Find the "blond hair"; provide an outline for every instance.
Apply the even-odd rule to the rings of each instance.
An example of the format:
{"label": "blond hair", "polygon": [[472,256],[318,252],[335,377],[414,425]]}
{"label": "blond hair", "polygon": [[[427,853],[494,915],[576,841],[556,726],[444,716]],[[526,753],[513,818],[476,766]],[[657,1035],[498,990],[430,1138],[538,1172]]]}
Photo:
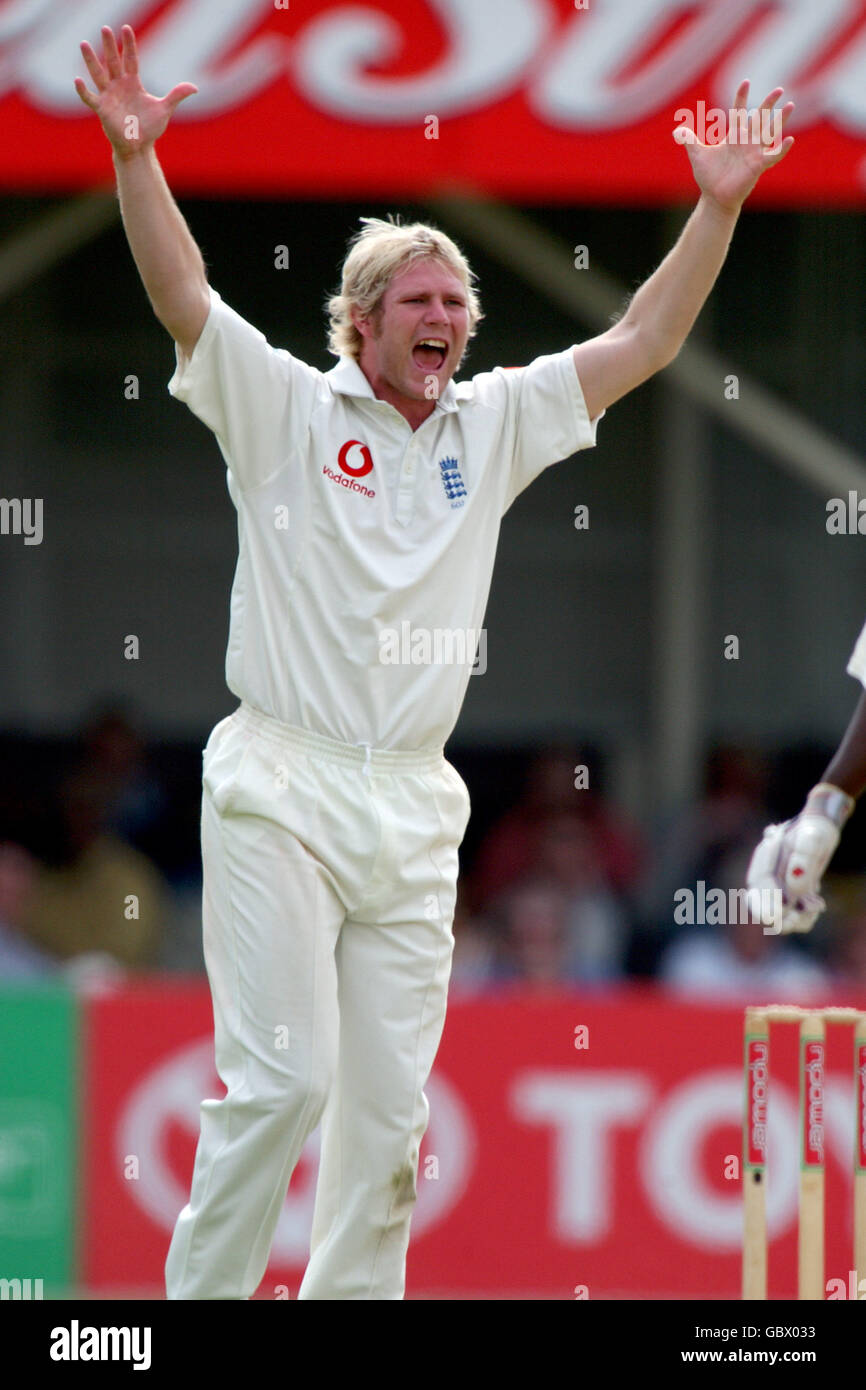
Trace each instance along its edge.
{"label": "blond hair", "polygon": [[363,337],[353,323],[351,313],[353,308],[366,319],[378,309],[384,294],[393,277],[414,261],[424,258],[436,259],[457,275],[466,290],[469,318],[469,339],[474,335],[482,315],[479,298],[474,287],[476,277],[463,254],[452,239],[435,227],[420,222],[404,225],[396,218],[383,219],[366,217],[361,219],[361,228],[352,238],[343,264],[341,290],[329,297],[326,306],[330,322],[328,348],[335,356],[348,355],[359,359]]}

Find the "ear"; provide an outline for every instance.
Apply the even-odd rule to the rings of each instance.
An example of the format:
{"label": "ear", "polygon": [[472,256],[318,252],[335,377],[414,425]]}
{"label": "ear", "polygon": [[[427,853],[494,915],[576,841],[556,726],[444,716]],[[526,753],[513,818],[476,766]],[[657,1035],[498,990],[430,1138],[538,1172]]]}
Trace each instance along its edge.
{"label": "ear", "polygon": [[353,325],[365,340],[374,334],[369,316],[363,316],[356,307],[352,306],[350,310],[350,315]]}

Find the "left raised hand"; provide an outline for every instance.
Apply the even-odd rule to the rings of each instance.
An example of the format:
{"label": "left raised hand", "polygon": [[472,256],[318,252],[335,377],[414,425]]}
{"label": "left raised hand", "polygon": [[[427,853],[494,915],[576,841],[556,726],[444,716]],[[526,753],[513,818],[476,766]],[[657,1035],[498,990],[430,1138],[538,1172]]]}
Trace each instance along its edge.
{"label": "left raised hand", "polygon": [[764,171],[777,165],[786,155],[794,142],[793,137],[784,135],[784,128],[794,108],[794,103],[789,101],[779,112],[774,109],[783,92],[782,88],[775,88],[754,112],[747,109],[749,83],[747,79],[740,84],[731,109],[739,113],[736,124],[731,123],[725,140],[715,144],[703,144],[690,126],[681,125],[674,132],[674,138],[686,147],[696,181],[703,194],[726,211],[737,212]]}

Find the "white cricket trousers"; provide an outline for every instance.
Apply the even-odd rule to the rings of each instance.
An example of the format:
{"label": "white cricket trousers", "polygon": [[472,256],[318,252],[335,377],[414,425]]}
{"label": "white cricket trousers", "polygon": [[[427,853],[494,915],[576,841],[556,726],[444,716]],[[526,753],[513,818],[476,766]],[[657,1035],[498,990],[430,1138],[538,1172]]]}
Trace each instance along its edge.
{"label": "white cricket trousers", "polygon": [[202,822],[204,952],[213,1002],[216,1066],[228,1094],[204,1102],[189,1203],[178,1217],[165,1266],[168,1299],[243,1299],[251,1297],[263,1278],[286,1188],[305,1141],[321,1118],[322,1138],[310,1257],[298,1297],[305,1299],[402,1299],[410,1221],[415,1200],[419,1146],[429,1118],[424,1091],[444,1026],[460,843],[470,814],[466,786],[439,750],[404,753],[354,747],[284,725],[244,704],[214,728],[204,752]]}

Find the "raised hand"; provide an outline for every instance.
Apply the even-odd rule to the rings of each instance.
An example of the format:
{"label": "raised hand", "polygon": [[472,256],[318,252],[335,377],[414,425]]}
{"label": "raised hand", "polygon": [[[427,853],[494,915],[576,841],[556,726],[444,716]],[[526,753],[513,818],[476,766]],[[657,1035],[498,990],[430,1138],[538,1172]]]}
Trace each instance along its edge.
{"label": "raised hand", "polygon": [[737,125],[732,124],[724,141],[714,145],[703,144],[688,126],[679,126],[674,132],[675,139],[686,146],[695,178],[702,192],[728,211],[737,211],[754,187],[762,173],[780,162],[794,143],[793,137],[784,135],[784,129],[794,108],[790,100],[778,113],[774,109],[783,92],[782,88],[775,88],[764,100],[756,113],[747,114],[748,80],[741,82],[734,99],[733,108],[738,114]]}
{"label": "raised hand", "polygon": [[93,93],[81,78],[75,78],[75,88],[81,100],[98,115],[106,135],[119,158],[127,158],[152,145],[164,131],[177,105],[198,90],[192,83],[180,83],[164,97],[158,98],[146,92],[138,76],[138,56],[134,32],[128,24],[121,31],[122,51],[118,47],[112,28],[102,27],[103,57],[101,62],[87,41],[81,43],[81,52],[96,89]]}
{"label": "raised hand", "polygon": [[765,934],[808,932],[827,905],[821,895],[821,880],[838,845],[842,828],[854,809],[854,799],[832,784],[819,783],[809,794],[803,810],[790,821],[767,827],[751,858],[747,873],[748,901],[753,921],[763,921]]}

